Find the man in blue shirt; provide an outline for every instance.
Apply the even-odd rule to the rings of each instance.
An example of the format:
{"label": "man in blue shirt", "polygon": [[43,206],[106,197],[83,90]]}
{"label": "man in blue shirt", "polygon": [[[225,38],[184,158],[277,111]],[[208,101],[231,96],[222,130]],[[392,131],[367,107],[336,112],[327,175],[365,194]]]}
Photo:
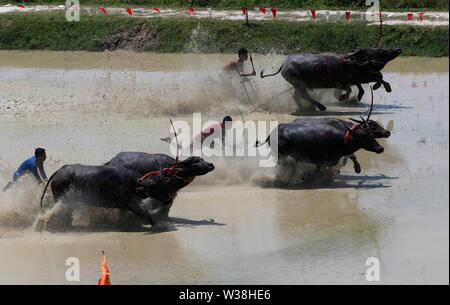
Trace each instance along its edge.
{"label": "man in blue shirt", "polygon": [[3,191],[5,191],[10,188],[17,179],[25,173],[30,172],[34,175],[38,183],[40,184],[47,179],[43,166],[44,162],[46,159],[46,154],[45,149],[41,148],[37,148],[35,151],[35,156],[32,157],[24,161],[20,166],[14,173],[13,177],[13,181],[8,183],[4,188]]}

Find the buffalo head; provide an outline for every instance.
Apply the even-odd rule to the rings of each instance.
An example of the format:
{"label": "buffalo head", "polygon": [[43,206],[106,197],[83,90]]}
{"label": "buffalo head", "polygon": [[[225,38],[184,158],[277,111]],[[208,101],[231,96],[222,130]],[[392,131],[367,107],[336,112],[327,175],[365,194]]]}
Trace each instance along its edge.
{"label": "buffalo head", "polygon": [[179,161],[176,170],[176,176],[185,177],[193,177],[197,176],[204,175],[215,169],[215,166],[211,163],[207,162],[202,158],[197,156],[193,156],[186,159],[187,160]]}
{"label": "buffalo head", "polygon": [[379,154],[383,152],[385,150],[384,149],[376,140],[373,133],[363,128],[358,128],[352,129],[348,128],[347,130],[350,134],[351,136],[350,143],[354,146]]}
{"label": "buffalo head", "polygon": [[351,50],[351,52],[344,57],[344,58],[356,63],[360,64],[364,64],[371,61],[377,62],[384,65],[388,62],[396,58],[401,52],[401,48],[373,48],[359,47]]}

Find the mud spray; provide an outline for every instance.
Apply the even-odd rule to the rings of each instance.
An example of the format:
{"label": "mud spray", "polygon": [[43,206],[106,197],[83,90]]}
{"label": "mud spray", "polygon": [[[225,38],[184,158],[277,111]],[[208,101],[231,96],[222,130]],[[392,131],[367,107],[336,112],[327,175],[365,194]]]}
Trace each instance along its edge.
{"label": "mud spray", "polygon": [[297,161],[289,157],[284,160],[280,160],[280,161],[270,174],[257,174],[251,179],[255,184],[264,187],[296,188],[300,189],[305,188],[311,188],[327,186],[333,182],[340,172],[342,166],[342,162],[339,162],[336,166],[330,167],[326,167],[324,166],[319,168],[315,165],[310,163]]}
{"label": "mud spray", "polygon": [[[25,176],[20,179],[6,192],[0,192],[0,228],[11,229],[23,229],[29,227],[34,223],[35,219],[39,212],[39,192],[41,188],[34,182],[32,177]],[[24,189],[23,184],[29,185]]]}

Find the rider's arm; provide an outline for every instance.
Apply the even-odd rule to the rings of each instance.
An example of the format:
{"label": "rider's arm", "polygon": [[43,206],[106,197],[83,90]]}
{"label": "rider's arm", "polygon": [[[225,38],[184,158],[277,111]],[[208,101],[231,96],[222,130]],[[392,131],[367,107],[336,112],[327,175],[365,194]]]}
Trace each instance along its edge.
{"label": "rider's arm", "polygon": [[36,179],[39,184],[43,183],[42,182],[42,181],[38,173],[37,169],[38,168],[34,166],[30,168],[31,173],[32,172]]}
{"label": "rider's arm", "polygon": [[39,173],[40,173],[42,178],[44,179],[42,180],[47,180],[47,177],[44,170],[43,163],[39,164],[38,165]]}

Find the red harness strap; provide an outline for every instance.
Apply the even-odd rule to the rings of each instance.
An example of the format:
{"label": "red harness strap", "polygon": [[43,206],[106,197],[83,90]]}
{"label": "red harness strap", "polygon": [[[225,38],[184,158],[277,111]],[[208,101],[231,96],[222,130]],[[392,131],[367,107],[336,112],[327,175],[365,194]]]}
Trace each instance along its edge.
{"label": "red harness strap", "polygon": [[[165,168],[164,167],[163,172],[166,176],[170,176],[173,172],[178,166],[178,164],[175,164],[173,167],[169,168]],[[146,174],[137,180],[140,182],[146,179],[147,177],[159,174],[161,172],[157,171],[153,171]]]}
{"label": "red harness strap", "polygon": [[[350,131],[347,131],[344,139],[344,144],[347,144],[350,133]],[[354,124],[350,129],[353,130],[355,129],[357,125]]]}

